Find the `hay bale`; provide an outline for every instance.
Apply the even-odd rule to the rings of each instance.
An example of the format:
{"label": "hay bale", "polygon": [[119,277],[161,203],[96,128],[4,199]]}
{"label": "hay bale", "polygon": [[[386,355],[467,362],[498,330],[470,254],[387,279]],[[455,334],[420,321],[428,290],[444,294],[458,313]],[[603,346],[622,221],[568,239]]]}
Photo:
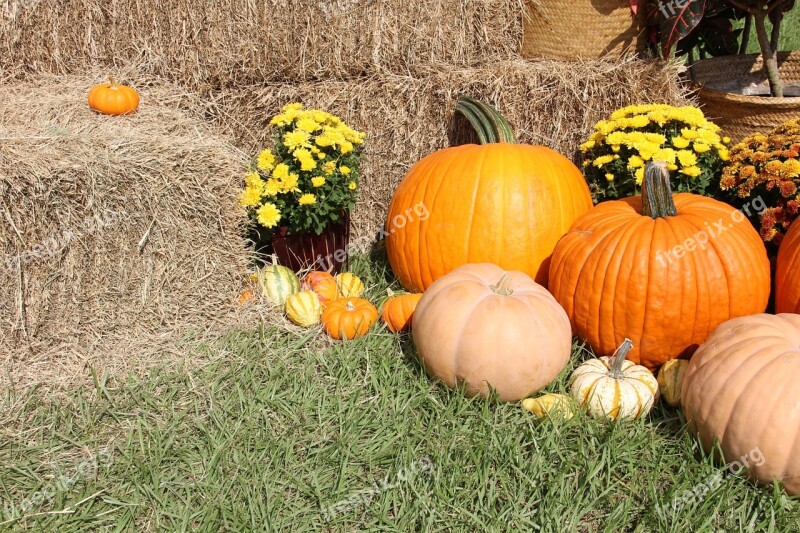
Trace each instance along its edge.
{"label": "hay bale", "polygon": [[5,16],[0,12],[0,70],[10,75],[38,72],[81,74],[93,66],[113,70],[122,65],[140,64],[143,75],[164,77],[193,88],[228,87],[267,81],[292,81],[330,78],[345,79],[375,72],[413,73],[420,64],[437,63],[464,66],[513,56],[521,46],[524,0],[173,0],[161,2],[146,0],[9,0]]}
{"label": "hay bale", "polygon": [[242,236],[237,194],[245,156],[180,107],[188,98],[170,86],[143,87],[141,111],[130,117],[105,117],[90,112],[85,102],[86,93],[94,78],[68,76],[0,86],[0,207],[3,219],[0,229],[0,359],[14,381],[57,381],[88,376],[85,364],[128,369],[142,360],[162,357],[163,348],[179,337],[222,330],[234,323],[235,301],[249,263]]}
{"label": "hay bale", "polygon": [[462,123],[452,121],[455,102],[461,94],[473,95],[493,104],[507,116],[521,142],[546,145],[576,160],[576,149],[590,132],[595,122],[619,107],[637,102],[686,103],[686,92],[678,85],[675,67],[632,60],[620,62],[604,61],[570,63],[512,60],[474,68],[456,69],[429,68],[418,77],[385,74],[352,81],[327,81],[291,84],[276,83],[221,91],[208,111],[220,128],[236,138],[237,144],[252,153],[271,142],[272,131],[268,126],[269,119],[283,104],[298,101],[339,114],[352,126],[368,133],[363,172],[362,196],[354,214],[354,230],[357,238],[369,238],[382,226],[393,191],[411,165],[432,151],[466,140]]}

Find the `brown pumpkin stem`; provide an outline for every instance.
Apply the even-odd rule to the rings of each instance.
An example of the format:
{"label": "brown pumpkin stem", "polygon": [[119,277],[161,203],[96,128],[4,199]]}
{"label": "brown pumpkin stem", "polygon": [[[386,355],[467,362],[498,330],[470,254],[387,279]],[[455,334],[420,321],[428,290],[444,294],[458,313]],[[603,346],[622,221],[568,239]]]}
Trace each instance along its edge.
{"label": "brown pumpkin stem", "polygon": [[109,75],[108,78],[110,85],[110,87],[114,87],[117,85],[113,77],[114,76]]}
{"label": "brown pumpkin stem", "polygon": [[495,285],[491,285],[490,287],[492,291],[500,295],[509,296],[513,294],[513,290],[510,288],[511,279],[508,274],[504,274],[500,281]]}
{"label": "brown pumpkin stem", "polygon": [[615,379],[620,379],[624,377],[623,366],[629,352],[633,347],[633,343],[630,339],[626,338],[623,342],[613,354],[614,359],[610,371],[610,376]]}
{"label": "brown pumpkin stem", "polygon": [[645,171],[645,175],[642,184],[642,214],[650,217],[654,219],[675,216],[677,213],[672,194],[669,171],[665,162],[659,161],[652,161],[647,164]]}

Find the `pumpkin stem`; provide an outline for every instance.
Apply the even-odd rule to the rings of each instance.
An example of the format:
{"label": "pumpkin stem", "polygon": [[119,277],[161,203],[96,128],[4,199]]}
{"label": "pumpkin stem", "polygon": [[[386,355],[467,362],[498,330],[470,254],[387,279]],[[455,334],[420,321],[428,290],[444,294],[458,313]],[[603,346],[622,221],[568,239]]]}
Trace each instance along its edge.
{"label": "pumpkin stem", "polygon": [[353,302],[352,301],[348,301],[345,306],[346,310],[351,312],[355,310],[356,308]]}
{"label": "pumpkin stem", "polygon": [[109,74],[108,79],[110,83],[110,87],[115,87],[116,85],[116,83],[113,77],[113,76],[110,75]]}
{"label": "pumpkin stem", "polygon": [[652,161],[647,164],[645,171],[645,175],[642,184],[642,214],[650,217],[654,219],[675,216],[677,213],[672,194],[669,171],[665,162],[659,161]]}
{"label": "pumpkin stem", "polygon": [[490,289],[496,293],[503,296],[509,296],[513,294],[513,291],[510,287],[511,279],[508,274],[504,274],[500,281],[495,285],[491,285]]}
{"label": "pumpkin stem", "polygon": [[629,339],[627,337],[614,353],[612,356],[614,358],[612,366],[610,370],[610,376],[615,379],[620,379],[624,377],[623,366],[629,352],[633,347],[633,342]]}
{"label": "pumpkin stem", "polygon": [[494,143],[498,143],[503,142],[512,144],[516,142],[515,136],[509,123],[496,108],[467,96],[461,96],[458,101],[456,107],[456,112],[461,114],[468,120],[478,136],[480,145]]}

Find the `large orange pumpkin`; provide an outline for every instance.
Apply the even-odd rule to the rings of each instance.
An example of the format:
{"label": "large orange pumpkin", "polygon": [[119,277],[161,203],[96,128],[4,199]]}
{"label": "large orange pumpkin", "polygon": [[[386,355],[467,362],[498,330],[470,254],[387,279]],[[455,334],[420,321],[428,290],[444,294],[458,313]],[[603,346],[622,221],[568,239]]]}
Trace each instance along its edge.
{"label": "large orange pumpkin", "polygon": [[139,104],[139,96],[135,89],[129,86],[117,84],[110,76],[109,83],[97,85],[92,88],[88,95],[88,102],[91,108],[96,111],[104,114],[115,115],[121,115],[135,112]]}
{"label": "large orange pumpkin", "polygon": [[775,278],[775,309],[777,313],[800,313],[800,221],[792,224],[781,243],[778,254]]}
{"label": "large orange pumpkin", "polygon": [[800,372],[800,316],[793,314],[768,315],[761,314],[731,320],[721,325],[697,351],[689,363],[682,385],[681,399],[685,415],[690,427],[698,436],[705,450],[711,453],[716,439],[724,456],[734,472],[746,467],[750,476],[760,482],[771,483],[773,479],[781,480],[789,494],[800,495],[800,387],[796,384]]}
{"label": "large orange pumpkin", "polygon": [[507,124],[496,110],[469,99],[461,99],[458,108],[475,126],[483,143],[446,148],[429,155],[414,166],[398,186],[389,209],[386,230],[386,249],[391,266],[403,286],[413,292],[423,292],[436,280],[462,264],[488,262],[506,269],[523,271],[546,287],[549,259],[555,245],[576,218],[590,209],[592,205],[590,193],[581,172],[565,157],[546,147],[516,144]]}
{"label": "large orange pumpkin", "polygon": [[683,193],[672,196],[666,164],[650,163],[646,171],[642,196],[601,203],[579,219],[559,243],[553,254],[550,273],[550,290],[565,309],[577,334],[584,339],[601,355],[610,355],[628,337],[635,343],[628,359],[652,370],[672,359],[689,356],[719,325],[730,318],[764,312],[770,292],[770,267],[763,241],[743,214],[727,204],[706,197]]}
{"label": "large orange pumpkin", "polygon": [[496,389],[500,401],[517,401],[541,389],[556,378],[570,358],[572,338],[569,321],[563,310],[548,291],[523,272],[505,270],[493,264],[471,264],[462,266],[436,281],[423,295],[414,312],[412,332],[418,355],[427,373],[451,387],[464,383],[467,395],[489,395],[490,387]]}

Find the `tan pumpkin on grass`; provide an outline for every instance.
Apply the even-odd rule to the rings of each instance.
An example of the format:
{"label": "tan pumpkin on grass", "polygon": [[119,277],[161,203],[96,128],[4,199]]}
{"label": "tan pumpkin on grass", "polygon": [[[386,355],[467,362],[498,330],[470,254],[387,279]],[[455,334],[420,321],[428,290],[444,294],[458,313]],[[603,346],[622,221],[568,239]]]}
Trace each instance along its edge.
{"label": "tan pumpkin on grass", "polygon": [[757,315],[733,319],[723,323],[696,352],[690,361],[683,380],[681,396],[684,414],[691,430],[696,433],[706,452],[711,452],[717,440],[726,461],[743,463],[745,459],[758,455],[762,460],[749,462],[748,476],[759,482],[769,484],[775,479],[782,481],[789,495],[800,495],[800,376],[800,314]]}
{"label": "tan pumpkin on grass", "polygon": [[495,265],[485,263],[462,265],[434,282],[423,295],[414,312],[412,336],[419,357],[427,373],[452,388],[464,383],[467,396],[488,395],[495,389],[501,401],[517,401],[542,388],[555,379],[566,364],[571,354],[572,336],[569,321],[564,311],[548,291],[523,272],[505,270]]}
{"label": "tan pumpkin on grass", "polygon": [[626,358],[634,344],[626,338],[612,357],[602,357],[588,360],[577,368],[573,373],[570,380],[570,393],[573,399],[591,415],[598,418],[607,418],[611,420],[639,418],[648,414],[659,395],[658,381],[645,366],[636,365]]}

